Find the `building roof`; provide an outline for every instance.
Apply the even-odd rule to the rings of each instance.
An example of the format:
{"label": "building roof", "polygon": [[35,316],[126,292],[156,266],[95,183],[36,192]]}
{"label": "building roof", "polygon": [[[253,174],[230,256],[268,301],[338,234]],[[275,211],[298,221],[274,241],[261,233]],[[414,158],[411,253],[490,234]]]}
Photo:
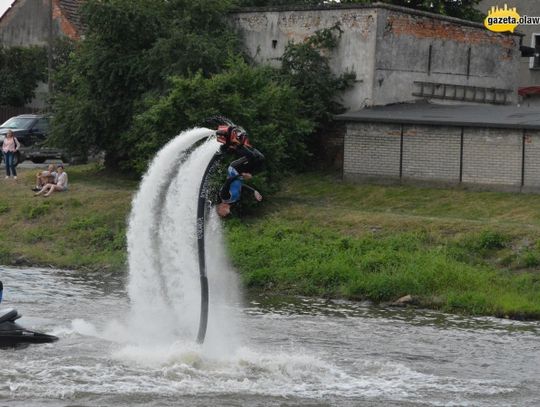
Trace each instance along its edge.
{"label": "building roof", "polygon": [[59,0],[59,5],[67,19],[74,25],[80,34],[84,29],[82,22],[81,24],[80,8],[85,0]]}
{"label": "building roof", "polygon": [[540,109],[514,106],[472,105],[440,105],[425,103],[405,103],[378,107],[368,108],[355,112],[346,113],[335,117],[339,120],[354,122],[370,122],[408,124],[420,124],[477,127],[483,127],[523,129],[540,129]]}

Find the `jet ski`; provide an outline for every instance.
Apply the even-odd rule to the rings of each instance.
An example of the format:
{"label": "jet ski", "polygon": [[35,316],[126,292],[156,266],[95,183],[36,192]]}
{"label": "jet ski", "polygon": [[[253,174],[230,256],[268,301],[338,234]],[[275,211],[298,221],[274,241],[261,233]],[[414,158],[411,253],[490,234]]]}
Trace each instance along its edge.
{"label": "jet ski", "polygon": [[50,343],[58,340],[58,337],[51,335],[36,332],[28,330],[14,322],[22,316],[16,309],[10,308],[6,309],[0,310],[0,348],[9,348],[23,346],[27,346],[31,344]]}

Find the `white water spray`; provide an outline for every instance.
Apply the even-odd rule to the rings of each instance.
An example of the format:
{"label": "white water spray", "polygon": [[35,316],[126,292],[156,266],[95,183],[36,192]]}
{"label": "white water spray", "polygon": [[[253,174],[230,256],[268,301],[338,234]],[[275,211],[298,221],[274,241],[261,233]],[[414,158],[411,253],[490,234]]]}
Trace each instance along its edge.
{"label": "white water spray", "polygon": [[[131,311],[129,323],[132,342],[139,346],[169,345],[180,342],[190,344],[195,340],[199,320],[201,295],[196,240],[196,211],[199,188],[204,171],[219,145],[213,138],[194,148],[197,142],[212,135],[212,130],[196,128],[182,133],[166,145],[155,157],[142,181],[138,192],[133,200],[128,233],[129,278],[128,291],[131,302]],[[237,281],[227,264],[222,241],[219,219],[213,214],[208,219],[206,239],[210,302],[209,322],[205,350],[209,352],[233,344],[235,325],[231,305],[237,303],[239,298]]]}

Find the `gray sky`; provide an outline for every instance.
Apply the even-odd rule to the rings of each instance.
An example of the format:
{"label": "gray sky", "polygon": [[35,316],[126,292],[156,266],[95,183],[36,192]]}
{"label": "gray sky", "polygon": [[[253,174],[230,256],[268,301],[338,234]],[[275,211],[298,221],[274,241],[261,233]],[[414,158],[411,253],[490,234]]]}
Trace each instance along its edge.
{"label": "gray sky", "polygon": [[14,0],[0,0],[0,16],[4,14],[5,10],[7,10],[11,4]]}

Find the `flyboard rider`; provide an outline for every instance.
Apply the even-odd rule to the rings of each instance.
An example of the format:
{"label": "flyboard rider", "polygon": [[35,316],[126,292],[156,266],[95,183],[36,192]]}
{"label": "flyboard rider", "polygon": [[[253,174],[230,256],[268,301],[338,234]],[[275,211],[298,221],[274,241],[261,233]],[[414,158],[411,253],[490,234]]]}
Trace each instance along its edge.
{"label": "flyboard rider", "polygon": [[230,153],[238,157],[231,162],[227,170],[227,177],[226,181],[218,193],[221,201],[217,206],[217,212],[221,217],[225,217],[229,215],[231,211],[231,206],[240,200],[242,188],[246,188],[253,192],[256,200],[260,202],[263,196],[256,190],[250,186],[246,185],[244,181],[252,179],[252,174],[260,168],[264,160],[264,155],[250,144],[246,131],[240,127],[232,125],[219,125],[217,132],[217,141],[223,144],[220,148],[221,153]]}

